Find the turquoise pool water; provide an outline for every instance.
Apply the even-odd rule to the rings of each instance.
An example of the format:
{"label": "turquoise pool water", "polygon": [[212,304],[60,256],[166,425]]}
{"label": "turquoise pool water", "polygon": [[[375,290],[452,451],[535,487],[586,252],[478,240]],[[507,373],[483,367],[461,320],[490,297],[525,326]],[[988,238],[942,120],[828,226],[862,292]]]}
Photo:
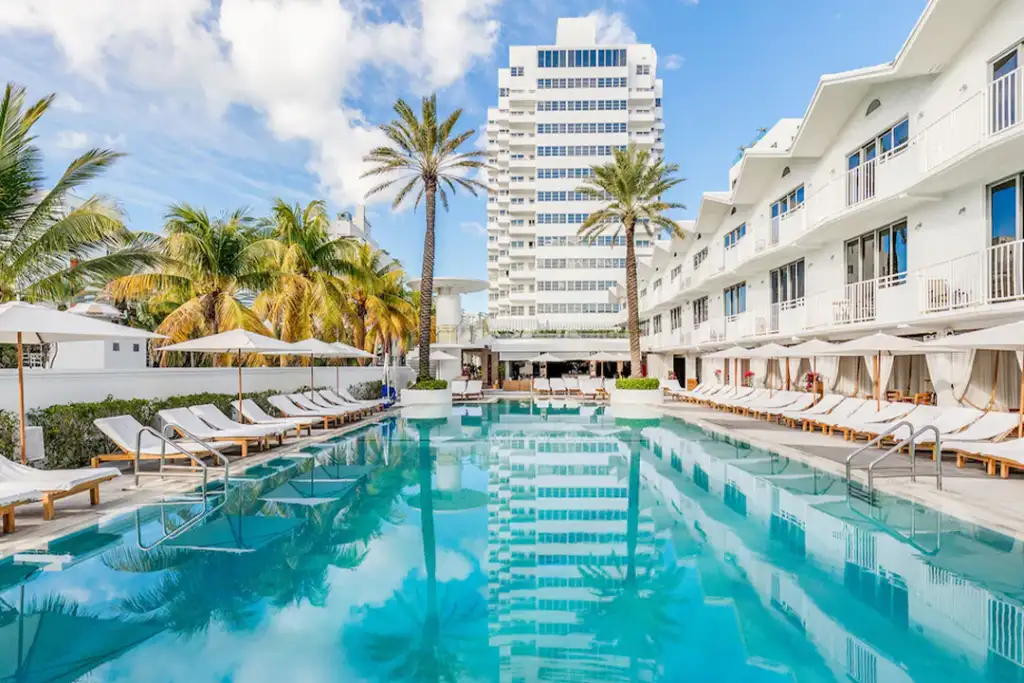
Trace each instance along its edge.
{"label": "turquoise pool water", "polygon": [[223,508],[197,523],[201,505],[191,502],[146,508],[40,549],[57,560],[45,567],[26,558],[0,563],[0,681],[252,682],[463,681],[526,683],[535,681],[938,682],[1024,681],[1024,553],[1019,542],[891,498],[874,507],[847,498],[843,482],[801,464],[707,434],[676,420],[617,419],[601,407],[508,401],[456,409],[443,419],[392,419],[294,458],[279,458],[233,483]]}

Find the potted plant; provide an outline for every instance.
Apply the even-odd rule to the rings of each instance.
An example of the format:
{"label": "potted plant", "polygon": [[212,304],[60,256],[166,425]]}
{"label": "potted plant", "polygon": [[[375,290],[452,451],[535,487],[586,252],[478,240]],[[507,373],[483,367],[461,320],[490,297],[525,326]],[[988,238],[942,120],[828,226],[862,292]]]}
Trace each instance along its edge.
{"label": "potted plant", "polygon": [[418,405],[437,405],[452,404],[452,395],[449,383],[444,379],[421,379],[402,391],[400,401],[403,406]]}
{"label": "potted plant", "polygon": [[805,382],[804,382],[806,391],[818,394],[823,393],[822,383],[820,374],[815,372],[808,372],[805,377]]}
{"label": "potted plant", "polygon": [[743,377],[745,387],[752,387],[755,374],[752,370],[746,370]]}
{"label": "potted plant", "polygon": [[616,390],[612,395],[612,405],[622,405],[627,404],[638,405],[658,405],[662,403],[664,394],[660,386],[660,380],[656,378],[635,377],[633,378],[617,378],[615,386]]}

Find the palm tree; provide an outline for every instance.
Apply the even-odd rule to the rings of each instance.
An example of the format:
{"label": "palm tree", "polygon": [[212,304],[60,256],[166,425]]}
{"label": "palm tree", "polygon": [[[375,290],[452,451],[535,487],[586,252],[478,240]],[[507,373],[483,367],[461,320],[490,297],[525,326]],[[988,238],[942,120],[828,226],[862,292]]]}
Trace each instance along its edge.
{"label": "palm tree", "polygon": [[293,342],[308,338],[327,328],[340,328],[347,310],[348,296],[342,277],[354,271],[351,262],[352,242],[347,238],[331,238],[328,228],[330,221],[323,200],[310,201],[305,207],[288,204],[278,197],[274,203],[270,218],[264,222],[265,236],[253,247],[260,255],[266,277],[265,288],[256,298],[254,309],[261,317],[270,321],[283,340]]}
{"label": "palm tree", "polygon": [[32,131],[55,99],[53,94],[26,106],[26,90],[18,85],[8,82],[0,102],[0,302],[16,299],[62,301],[69,293],[105,283],[136,268],[155,265],[161,261],[147,240],[139,239],[123,225],[120,213],[112,203],[96,195],[80,201],[76,193],[114,164],[121,155],[108,150],[92,149],[73,160],[56,183],[50,189],[45,189],[42,171],[42,156]]}
{"label": "palm tree", "polygon": [[238,328],[264,332],[263,323],[242,300],[242,294],[258,289],[265,280],[254,246],[261,234],[243,208],[213,219],[204,209],[178,204],[171,207],[166,217],[165,236],[160,242],[160,250],[165,259],[164,267],[126,275],[112,281],[107,288],[116,301],[145,300],[151,310],[166,306],[172,307],[156,330],[168,336],[171,343]]}
{"label": "palm tree", "polygon": [[603,202],[605,206],[589,214],[577,233],[591,239],[612,228],[616,237],[624,231],[627,252],[626,259],[627,315],[632,377],[642,377],[641,363],[635,246],[636,228],[640,227],[652,238],[655,233],[654,228],[669,231],[672,235],[683,238],[682,230],[676,222],[663,214],[670,209],[686,209],[684,205],[663,200],[662,195],[685,180],[673,176],[679,170],[676,164],[667,164],[631,143],[626,150],[614,150],[614,161],[593,168],[593,175],[575,190],[590,199]]}
{"label": "palm tree", "polygon": [[392,188],[398,188],[391,207],[398,208],[408,197],[415,196],[414,206],[418,207],[421,200],[425,201],[426,225],[420,286],[421,296],[419,315],[419,364],[418,379],[430,379],[430,340],[433,276],[435,249],[435,221],[436,201],[438,194],[445,212],[449,207],[448,191],[453,195],[460,186],[476,197],[478,189],[486,189],[485,185],[468,176],[476,169],[486,168],[483,151],[459,152],[459,148],[474,135],[473,129],[452,135],[462,113],[459,108],[442,121],[438,120],[436,109],[436,94],[422,100],[420,119],[404,100],[400,99],[393,106],[398,118],[380,127],[393,146],[376,147],[363,160],[373,165],[363,176],[383,176],[388,178],[368,191],[367,197]]}
{"label": "palm tree", "polygon": [[377,249],[366,243],[361,243],[356,249],[351,262],[353,270],[344,280],[347,286],[353,344],[357,347],[372,352],[379,342],[388,351],[391,339],[404,336],[412,324],[413,310],[404,285],[405,274],[400,263],[391,259],[385,251]]}

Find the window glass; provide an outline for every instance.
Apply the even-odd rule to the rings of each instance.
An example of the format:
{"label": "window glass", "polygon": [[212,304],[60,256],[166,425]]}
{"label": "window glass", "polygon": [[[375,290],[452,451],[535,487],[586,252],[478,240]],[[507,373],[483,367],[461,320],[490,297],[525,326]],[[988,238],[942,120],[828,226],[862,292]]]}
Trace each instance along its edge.
{"label": "window glass", "polygon": [[907,224],[904,222],[893,227],[892,232],[893,252],[892,250],[893,262],[893,273],[901,275],[900,280],[905,279],[908,265],[907,258]]}
{"label": "window glass", "polygon": [[798,205],[804,203],[804,187],[802,184],[796,191],[796,197]]}
{"label": "window glass", "polygon": [[850,170],[854,169],[860,165],[860,153],[856,152],[848,157],[848,169]]}
{"label": "window glass", "polygon": [[894,127],[893,132],[893,139],[894,147],[898,148],[906,144],[909,139],[909,120],[905,119]]}
{"label": "window glass", "polygon": [[861,281],[871,280],[876,276],[874,258],[874,249],[875,237],[873,233],[862,237],[861,254],[861,266],[862,274]]}
{"label": "window glass", "polygon": [[852,240],[846,244],[846,262],[847,276],[846,280],[847,284],[852,284],[860,280],[859,260],[858,256],[859,240]]}
{"label": "window glass", "polygon": [[1015,49],[1003,57],[997,60],[993,64],[993,80],[996,80],[1005,75],[1013,71],[1017,68],[1018,60],[1018,51]]}
{"label": "window glass", "polygon": [[890,256],[891,252],[891,231],[888,227],[879,231],[877,240],[878,248],[878,259],[879,277],[888,277],[892,272],[891,270],[892,260]]}
{"label": "window glass", "polygon": [[995,245],[1016,240],[1018,233],[1018,214],[1017,185],[1016,178],[997,185],[991,189],[990,208],[991,242]]}
{"label": "window glass", "polygon": [[771,303],[776,304],[780,302],[779,281],[779,271],[773,270],[771,273]]}

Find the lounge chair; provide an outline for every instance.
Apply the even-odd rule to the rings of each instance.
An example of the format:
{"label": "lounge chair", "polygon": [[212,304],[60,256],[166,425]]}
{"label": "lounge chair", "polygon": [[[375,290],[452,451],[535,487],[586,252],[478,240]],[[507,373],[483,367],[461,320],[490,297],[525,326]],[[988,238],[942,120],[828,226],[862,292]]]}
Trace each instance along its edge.
{"label": "lounge chair", "polygon": [[534,393],[541,394],[552,394],[552,389],[549,380],[546,378],[534,378],[532,385]]}
{"label": "lounge chair", "polygon": [[[735,397],[740,394],[740,388],[730,385],[718,385],[718,387],[713,389],[692,397],[692,402],[702,405],[711,406],[715,400],[728,399],[726,398]],[[743,388],[745,394],[749,388]]]}
{"label": "lounge chair", "polygon": [[314,419],[323,422],[323,427],[326,429],[331,427],[332,422],[341,422],[341,419],[334,412],[323,409],[311,410],[300,406],[294,403],[288,396],[283,395],[269,396],[266,400],[285,417]]}
{"label": "lounge chair", "polygon": [[893,403],[882,402],[876,411],[874,403],[868,401],[869,408],[860,410],[849,419],[841,421],[833,426],[833,432],[837,430],[841,431],[845,440],[856,440],[859,435],[869,438],[882,433],[903,419],[916,407],[912,404],[899,402]]}
{"label": "lounge chair", "polygon": [[301,393],[287,394],[287,398],[293,402],[298,407],[313,411],[317,410],[324,411],[342,421],[346,421],[350,418],[358,419],[364,413],[362,408],[353,408],[338,406],[330,407],[320,406]]}
{"label": "lounge chair", "polygon": [[836,424],[859,418],[861,411],[875,411],[875,403],[867,399],[847,398],[828,414],[817,417],[811,421],[809,432],[820,426],[823,433],[831,435]]}
{"label": "lounge chair", "polygon": [[753,412],[756,417],[763,417],[767,420],[777,419],[781,418],[783,412],[789,410],[800,410],[808,408],[813,405],[815,397],[813,394],[806,392],[791,392],[790,396],[768,401],[759,405]]}
{"label": "lounge chair", "polygon": [[276,437],[279,445],[283,443],[284,434],[291,429],[290,425],[277,424],[273,425],[246,424],[234,421],[226,415],[214,404],[204,404],[190,407],[189,410],[213,428],[226,431],[233,430],[243,433],[261,434],[266,439]]}
{"label": "lounge chair", "polygon": [[562,379],[566,387],[568,393],[573,394],[579,394],[580,392],[579,378],[572,376],[563,376]]}
{"label": "lounge chair", "polygon": [[597,399],[600,392],[599,387],[599,383],[596,378],[583,377],[579,378],[580,396],[583,398]]}
{"label": "lounge chair", "polygon": [[797,392],[778,390],[764,394],[756,400],[746,402],[736,410],[745,415],[752,414],[756,417],[758,416],[761,408],[784,407],[794,402],[798,396]]}
{"label": "lounge chair", "polygon": [[734,394],[720,398],[716,396],[710,399],[709,402],[713,407],[727,410],[731,412],[736,406],[741,405],[749,401],[758,399],[762,394],[767,395],[767,390],[760,390],[747,387],[741,387]]}
{"label": "lounge chair", "polygon": [[4,533],[11,533],[16,530],[15,515],[15,509],[21,505],[41,501],[44,493],[35,489],[31,484],[19,483],[0,482],[0,516],[2,516],[2,528]]}
{"label": "lounge chair", "polygon": [[[44,521],[54,517],[54,504],[56,500],[88,491],[91,505],[96,505],[100,503],[99,488],[100,484],[120,476],[120,470],[111,467],[56,470],[40,470],[0,457],[0,483],[11,487],[26,490],[38,491],[41,495]],[[0,499],[0,509],[4,508]]]}
{"label": "lounge chair", "polygon": [[963,444],[993,442],[999,442],[1007,437],[1015,434],[1018,428],[1019,414],[999,411],[992,411],[984,413],[975,421],[962,430],[949,435],[949,440],[943,439],[941,445],[943,450],[956,450],[951,444]]}
{"label": "lounge chair", "polygon": [[[172,459],[190,459],[184,454],[179,449],[198,457],[214,456],[231,444],[225,443],[198,442],[191,439],[183,439],[175,440],[175,447],[169,446],[160,438],[148,431],[144,432],[145,427],[130,415],[94,419],[94,423],[100,431],[118,447],[122,449],[122,453],[114,453],[95,456],[91,459],[92,468],[97,468],[101,462],[112,461],[130,461],[135,459],[137,440],[139,444],[139,460]],[[143,432],[140,440],[138,439],[140,432]]]}
{"label": "lounge chair", "polygon": [[452,380],[450,386],[453,398],[465,398],[467,382],[464,380]]}
{"label": "lounge chair", "polygon": [[813,421],[813,418],[819,416],[827,414],[839,405],[846,397],[839,394],[830,394],[824,396],[815,404],[803,410],[798,410],[791,408],[782,411],[781,416],[784,422],[789,426],[794,427],[796,422],[803,422],[803,430],[807,428],[806,421]]}
{"label": "lounge chair", "polygon": [[352,403],[333,393],[323,390],[315,390],[310,400],[315,404],[327,409],[338,409],[358,412],[360,416],[368,416],[376,410],[376,406]]}
{"label": "lounge chair", "polygon": [[291,417],[274,417],[268,414],[257,404],[251,399],[244,399],[242,403],[242,416],[251,423],[261,425],[282,425],[296,430],[296,436],[301,438],[301,433],[304,428],[310,435],[313,422],[313,418]]}
{"label": "lounge chair", "polygon": [[254,442],[259,446],[266,444],[270,439],[263,433],[264,427],[259,425],[245,425],[245,428],[235,429],[219,429],[209,426],[188,408],[177,408],[158,411],[158,417],[165,423],[171,426],[183,437],[191,436],[206,441],[233,443],[241,448],[241,457],[247,457],[249,443]]}
{"label": "lounge chair", "polygon": [[355,405],[360,405],[382,409],[390,405],[391,401],[384,398],[379,398],[362,400],[354,397],[346,387],[339,387],[337,392],[326,390],[327,395],[335,396]]}
{"label": "lounge chair", "polygon": [[552,378],[549,380],[552,393],[558,395],[565,395],[568,393],[568,389],[563,379],[559,378]]}
{"label": "lounge chair", "polygon": [[869,439],[874,438],[901,421],[908,421],[912,426],[912,431],[908,433],[902,430],[890,436],[885,440],[895,440],[909,437],[911,433],[927,425],[932,423],[940,417],[942,409],[937,407],[928,405],[922,406],[915,406],[911,404],[902,404],[910,407],[903,413],[883,423],[869,421],[863,425],[851,425],[855,431],[854,438],[858,436],[864,436]]}
{"label": "lounge chair", "polygon": [[483,386],[481,380],[470,380],[466,382],[466,385],[464,397],[468,399],[483,399]]}
{"label": "lounge chair", "polygon": [[1024,470],[1024,439],[1014,439],[1009,441],[999,442],[970,442],[954,441],[942,444],[943,450],[952,450],[956,452],[957,458],[957,467],[962,468],[966,461],[973,460],[983,462],[989,475],[995,475],[997,464],[1000,470],[1000,476],[1004,479],[1008,478],[1011,469],[1019,469]]}

